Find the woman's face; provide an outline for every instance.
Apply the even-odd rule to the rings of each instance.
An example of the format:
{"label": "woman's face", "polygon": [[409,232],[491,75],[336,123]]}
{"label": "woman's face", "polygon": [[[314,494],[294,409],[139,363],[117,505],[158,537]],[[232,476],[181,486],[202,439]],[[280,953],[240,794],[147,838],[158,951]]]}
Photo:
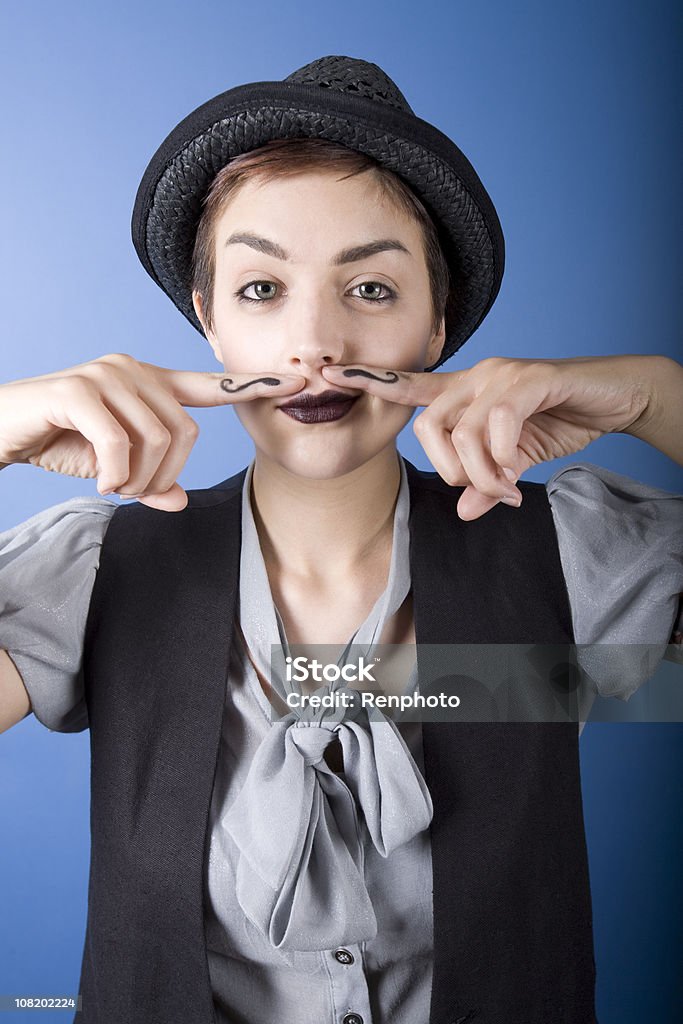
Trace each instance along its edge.
{"label": "woman's face", "polygon": [[[369,172],[338,181],[338,172],[315,171],[265,183],[247,183],[232,197],[216,224],[213,329],[207,336],[226,372],[255,375],[292,374],[304,376],[306,384],[296,395],[334,390],[360,396],[341,419],[302,423],[279,408],[294,397],[262,398],[233,406],[259,452],[297,476],[320,479],[348,474],[392,445],[414,410],[348,387],[341,388],[326,381],[320,370],[329,364],[364,364],[381,368],[418,371],[437,360],[444,341],[443,322],[437,335],[433,333],[431,300],[421,229],[416,222],[380,198],[379,188]],[[371,254],[358,252],[361,247],[390,240],[392,247]]]}

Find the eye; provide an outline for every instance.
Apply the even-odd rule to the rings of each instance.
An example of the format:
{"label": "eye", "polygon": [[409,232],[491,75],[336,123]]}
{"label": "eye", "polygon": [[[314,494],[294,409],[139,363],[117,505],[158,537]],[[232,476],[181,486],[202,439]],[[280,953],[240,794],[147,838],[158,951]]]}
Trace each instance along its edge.
{"label": "eye", "polygon": [[[274,282],[265,280],[249,282],[233,294],[239,302],[260,303],[271,301],[276,298],[278,285]],[[354,289],[363,289],[366,293],[358,296],[373,304],[379,304],[391,301],[396,297],[395,292],[382,282],[368,281],[357,285]],[[248,290],[254,288],[255,295],[246,294]],[[379,294],[383,289],[386,295]]]}
{"label": "eye", "polygon": [[[273,282],[265,280],[259,281],[252,281],[234,293],[234,295],[239,301],[257,303],[272,300],[275,296],[277,285]],[[250,288],[256,289],[257,298],[246,295],[246,291]],[[263,291],[265,288],[265,295]]]}
{"label": "eye", "polygon": [[[388,286],[381,282],[371,281],[367,281],[355,286],[354,290],[357,288],[370,290],[359,297],[366,299],[374,304],[378,304],[390,301],[395,298],[395,292]],[[380,297],[378,293],[382,288],[387,294]]]}

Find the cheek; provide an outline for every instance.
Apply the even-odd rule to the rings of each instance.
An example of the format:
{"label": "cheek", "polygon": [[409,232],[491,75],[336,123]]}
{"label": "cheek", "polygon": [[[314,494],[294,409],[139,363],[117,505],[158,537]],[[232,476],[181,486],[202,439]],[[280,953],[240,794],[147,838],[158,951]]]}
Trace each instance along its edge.
{"label": "cheek", "polygon": [[383,411],[386,424],[390,427],[391,433],[398,434],[407,424],[415,411],[411,406],[403,405],[399,405],[395,403],[383,403],[386,412]]}
{"label": "cheek", "polygon": [[382,360],[377,364],[418,373],[423,370],[431,336],[420,317],[419,322],[407,319],[392,325],[391,332],[381,342]]}
{"label": "cheek", "polygon": [[224,367],[231,372],[243,374],[258,374],[268,371],[275,372],[279,364],[279,359],[272,343],[272,338],[267,341],[242,328],[237,328],[222,335],[223,340],[218,342],[222,360]]}
{"label": "cheek", "polygon": [[252,372],[261,368],[256,366],[256,361],[253,354],[255,350],[249,345],[248,341],[245,337],[243,345],[236,347],[233,340],[229,343],[219,342],[219,349],[223,364],[227,372],[239,373],[239,374]]}
{"label": "cheek", "polygon": [[259,418],[259,402],[255,402],[235,403],[233,407],[236,415],[242,425],[248,432],[252,433],[258,428]]}
{"label": "cheek", "polygon": [[259,351],[258,338],[254,337],[254,332],[249,330],[249,324],[245,330],[245,325],[227,315],[220,308],[214,307],[214,339],[224,365],[227,370],[237,373],[248,372],[255,368],[253,355]]}

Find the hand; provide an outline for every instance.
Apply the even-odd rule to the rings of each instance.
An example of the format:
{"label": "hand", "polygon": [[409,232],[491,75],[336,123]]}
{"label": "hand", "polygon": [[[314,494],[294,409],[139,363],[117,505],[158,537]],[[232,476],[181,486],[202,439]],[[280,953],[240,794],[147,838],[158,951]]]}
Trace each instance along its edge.
{"label": "hand", "polygon": [[609,356],[538,360],[495,357],[482,360],[469,369],[446,373],[412,372],[367,366],[325,366],[321,372],[330,383],[361,389],[384,400],[427,409],[414,419],[413,430],[436,471],[450,486],[466,486],[456,508],[463,520],[475,520],[499,502],[512,499],[521,504],[522,492],[513,485],[528,467],[579,451],[602,434],[625,430],[644,413],[651,396],[644,362],[656,356]]}
{"label": "hand", "polygon": [[144,505],[168,511],[179,511],[187,506],[187,496],[176,480],[197,438],[200,429],[182,406],[209,407],[293,394],[305,385],[305,377],[272,373],[240,375],[175,370],[138,361],[128,354],[115,353],[57,372],[0,385],[0,464],[29,463],[65,475],[98,479],[98,490],[103,494],[117,491],[125,497],[137,497]]}

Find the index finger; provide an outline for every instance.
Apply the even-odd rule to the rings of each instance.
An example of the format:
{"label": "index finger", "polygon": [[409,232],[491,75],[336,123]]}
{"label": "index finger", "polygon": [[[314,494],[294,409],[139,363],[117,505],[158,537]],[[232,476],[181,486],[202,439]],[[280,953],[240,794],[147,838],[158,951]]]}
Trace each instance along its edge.
{"label": "index finger", "polygon": [[257,398],[281,396],[298,392],[307,382],[302,375],[286,375],[268,372],[242,374],[223,372],[203,372],[172,369],[151,364],[142,364],[149,368],[160,384],[183,406],[196,407],[207,407],[251,401]]}
{"label": "index finger", "polygon": [[331,382],[359,388],[385,400],[414,407],[429,405],[446,387],[445,374],[405,371],[358,364],[348,365],[324,366],[321,371],[325,378]]}

